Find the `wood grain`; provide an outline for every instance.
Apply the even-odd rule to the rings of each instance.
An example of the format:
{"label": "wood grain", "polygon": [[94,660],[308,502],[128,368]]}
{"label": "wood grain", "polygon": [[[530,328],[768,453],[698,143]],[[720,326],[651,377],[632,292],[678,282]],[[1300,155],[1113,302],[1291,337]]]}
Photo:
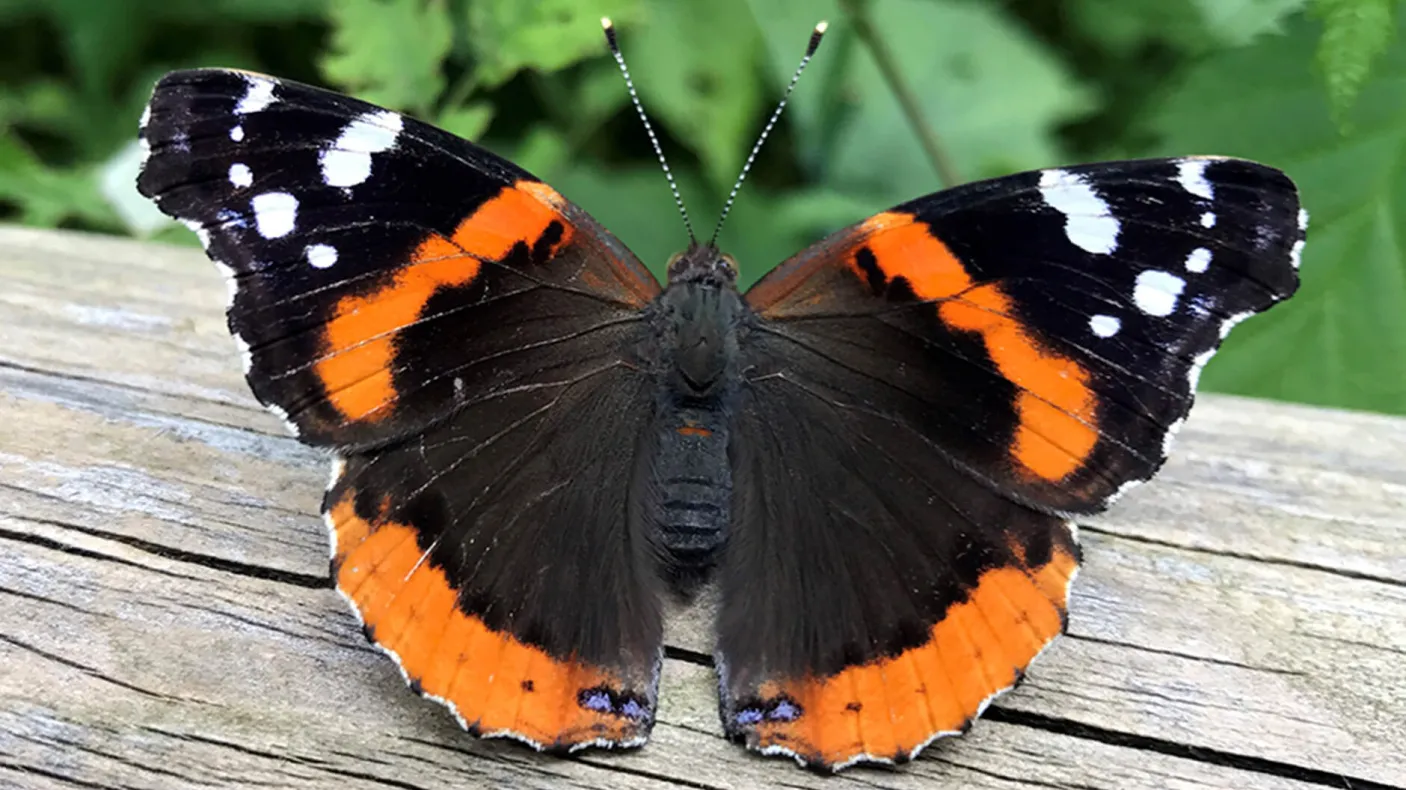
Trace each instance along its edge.
{"label": "wood grain", "polygon": [[905,769],[857,769],[832,780],[745,753],[719,735],[706,606],[672,620],[657,728],[643,750],[551,759],[513,744],[475,741],[442,710],[408,692],[391,662],[365,642],[352,616],[327,584],[327,541],[316,512],[326,475],[325,458],[293,441],[248,395],[222,316],[224,286],[198,251],[71,234],[0,228],[0,787],[538,787],[1229,788],[1406,788],[1406,420],[1223,397],[1202,397],[1163,475],[1081,529],[1087,562],[1074,591],[1070,633],[1042,658],[1022,687],[1001,699],[966,737],[941,743]]}

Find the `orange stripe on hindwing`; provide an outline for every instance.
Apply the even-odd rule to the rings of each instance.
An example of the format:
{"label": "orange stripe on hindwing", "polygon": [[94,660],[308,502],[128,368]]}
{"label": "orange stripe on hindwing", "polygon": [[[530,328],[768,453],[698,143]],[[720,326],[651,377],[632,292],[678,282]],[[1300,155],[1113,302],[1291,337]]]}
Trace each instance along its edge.
{"label": "orange stripe on hindwing", "polygon": [[465,613],[458,605],[458,594],[441,569],[424,557],[414,528],[379,516],[370,522],[356,514],[353,492],[347,491],[327,511],[336,542],[334,565],[338,589],[355,607],[373,639],[395,655],[404,673],[425,694],[450,704],[465,725],[478,735],[511,735],[541,748],[564,749],[595,743],[638,744],[648,732],[651,717],[641,703],[622,707],[627,713],[603,710],[615,701],[636,698],[611,671],[578,661],[555,657],[506,633],[489,629],[480,618]]}
{"label": "orange stripe on hindwing", "polygon": [[848,260],[856,274],[867,281],[871,275],[858,263],[858,253],[867,248],[887,281],[903,276],[919,299],[938,301],[938,317],[951,328],[978,333],[999,373],[1020,389],[1015,406],[1019,417],[1011,455],[1028,471],[1045,480],[1058,481],[1080,468],[1097,443],[1096,400],[1090,387],[1088,371],[1076,361],[1054,353],[1030,335],[1013,316],[1012,303],[996,283],[977,284],[949,248],[910,213],[888,212],[874,216],[859,227],[858,236],[867,239]]}
{"label": "orange stripe on hindwing", "polygon": [[1062,631],[1069,581],[1078,565],[1070,551],[1056,545],[1048,562],[1034,569],[1015,564],[986,571],[964,601],[952,605],[930,631],[928,641],[901,654],[845,669],[831,676],[760,684],[754,706],[734,715],[747,731],[748,745],[755,749],[777,748],[793,753],[811,764],[833,768],[861,757],[904,760],[936,736],[960,732],[991,696],[1011,686],[1034,657]]}
{"label": "orange stripe on hindwing", "polygon": [[518,181],[484,203],[458,225],[451,237],[433,234],[415,249],[407,266],[397,269],[389,282],[366,294],[345,296],[338,301],[333,317],[324,328],[324,355],[314,366],[332,404],[346,419],[378,421],[389,416],[397,396],[392,377],[397,333],[420,319],[423,308],[439,288],[465,285],[478,277],[483,261],[501,260],[519,243],[532,247],[553,221],[562,225],[563,233],[553,250],[559,249],[571,239],[572,229],[557,209],[565,202],[552,188],[538,182]]}

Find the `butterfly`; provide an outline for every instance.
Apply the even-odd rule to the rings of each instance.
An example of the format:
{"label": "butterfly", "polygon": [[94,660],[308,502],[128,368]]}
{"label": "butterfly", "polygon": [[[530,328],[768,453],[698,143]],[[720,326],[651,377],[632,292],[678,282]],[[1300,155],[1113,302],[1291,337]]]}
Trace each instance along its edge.
{"label": "butterfly", "polygon": [[716,666],[723,731],[749,748],[823,769],[910,759],[936,738],[961,732],[1066,628],[1070,586],[1081,563],[1073,517],[1099,511],[1160,468],[1191,405],[1201,371],[1234,324],[1294,294],[1307,221],[1292,182],[1276,169],[1240,159],[1201,157],[1099,163],[1022,173],[928,194],[829,235],[740,292],[735,259],[696,239],[668,263],[664,284],[589,214],[513,163],[428,124],[333,92],[253,73],[203,68],[161,78],[141,124],[141,192],[194,230],[229,283],[228,321],[254,395],[306,442],[335,456],[322,510],[331,542],[331,575],[372,641],[393,656],[414,690],[446,705],[469,731],[560,752],[644,744],[655,719],[666,599],[716,589]]}

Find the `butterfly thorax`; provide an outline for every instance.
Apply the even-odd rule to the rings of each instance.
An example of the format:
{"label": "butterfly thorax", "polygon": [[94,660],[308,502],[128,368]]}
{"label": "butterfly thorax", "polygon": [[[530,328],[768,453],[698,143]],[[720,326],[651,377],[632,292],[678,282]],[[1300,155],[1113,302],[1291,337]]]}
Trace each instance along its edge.
{"label": "butterfly thorax", "polygon": [[643,514],[665,554],[669,577],[684,591],[708,572],[727,538],[732,494],[732,478],[728,453],[732,402],[736,394],[739,327],[748,311],[735,285],[735,263],[711,246],[694,246],[669,262],[669,284],[652,307],[657,339],[657,394],[653,448],[642,457],[649,465],[641,470],[649,494]]}

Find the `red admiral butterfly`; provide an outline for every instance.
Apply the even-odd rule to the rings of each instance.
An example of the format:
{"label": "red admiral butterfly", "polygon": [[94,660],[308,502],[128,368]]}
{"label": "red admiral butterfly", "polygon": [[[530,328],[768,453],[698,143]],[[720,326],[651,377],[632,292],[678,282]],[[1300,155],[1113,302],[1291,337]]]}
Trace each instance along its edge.
{"label": "red admiral butterfly", "polygon": [[1199,373],[1233,325],[1294,293],[1306,219],[1289,178],[1252,161],[1209,157],[1113,162],[1017,174],[920,197],[827,237],[740,293],[734,260],[706,242],[673,258],[663,288],[626,247],[579,208],[525,171],[477,146],[408,117],[309,86],[227,69],[167,74],[156,87],[140,135],[149,152],[138,186],[167,213],[191,225],[230,281],[229,319],[253,392],[304,440],[337,456],[324,504],[337,587],[416,690],[447,705],[470,731],[556,751],[642,745],[652,728],[662,650],[662,598],[717,584],[716,658],[723,729],[750,748],[833,770],[861,761],[906,761],[937,737],[961,732],[1065,627],[1068,590],[1081,558],[1071,516],[1096,512],[1157,470],[1191,405]]}

